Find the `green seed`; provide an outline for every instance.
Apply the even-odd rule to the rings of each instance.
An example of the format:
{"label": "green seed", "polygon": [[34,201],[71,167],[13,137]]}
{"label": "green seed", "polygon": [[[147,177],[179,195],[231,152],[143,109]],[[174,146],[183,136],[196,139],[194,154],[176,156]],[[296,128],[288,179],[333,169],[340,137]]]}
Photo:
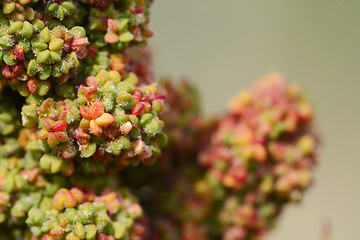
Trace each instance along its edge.
{"label": "green seed", "polygon": [[72,28],[71,31],[75,36],[87,37],[86,36],[86,31],[83,27],[79,26],[76,26]]}
{"label": "green seed", "polygon": [[39,63],[44,63],[49,61],[50,59],[50,52],[49,50],[45,50],[37,54],[36,62],[37,61]]}
{"label": "green seed", "polygon": [[38,141],[33,141],[29,143],[26,147],[26,149],[32,152],[39,151],[41,151],[41,149],[40,145]]}
{"label": "green seed", "polygon": [[146,134],[147,134],[152,137],[154,137],[158,132],[160,128],[160,126],[158,122],[158,121],[155,120],[157,119],[152,119],[154,120],[151,120],[149,124],[148,123],[144,130]]}
{"label": "green seed", "polygon": [[25,19],[30,20],[30,21],[34,19],[35,15],[35,12],[33,8],[29,7],[30,8],[26,8],[24,13]]}
{"label": "green seed", "polygon": [[70,63],[70,66],[74,68],[78,68],[80,64],[78,58],[77,60],[77,56],[75,52],[73,52],[68,56],[68,60],[67,58],[69,65]]}
{"label": "green seed", "polygon": [[12,217],[16,218],[20,218],[24,217],[26,213],[23,208],[19,202],[17,202],[11,209],[11,213]]}
{"label": "green seed", "polygon": [[51,38],[51,33],[49,29],[47,28],[49,27],[45,27],[39,34],[39,37],[41,41],[45,42],[49,42]]}
{"label": "green seed", "polygon": [[124,31],[127,27],[129,20],[130,19],[120,19],[117,21],[118,31],[120,32]]}
{"label": "green seed", "polygon": [[22,46],[24,50],[24,53],[28,53],[31,49],[31,45],[29,40],[25,39],[23,39],[23,40],[19,42],[19,46]]}
{"label": "green seed", "polygon": [[83,225],[81,223],[77,222],[74,229],[75,233],[80,239],[84,239],[86,235],[85,229]]}
{"label": "green seed", "polygon": [[24,105],[22,108],[22,113],[28,118],[32,120],[33,120],[37,119],[36,108],[34,105]]}
{"label": "green seed", "polygon": [[134,35],[130,32],[124,32],[126,33],[122,33],[119,37],[119,40],[122,42],[127,43],[133,40],[134,39]]}
{"label": "green seed", "polygon": [[49,170],[51,169],[52,161],[52,156],[48,154],[43,155],[40,159],[40,164],[41,168],[45,170]]}
{"label": "green seed", "polygon": [[28,217],[31,222],[36,225],[38,225],[42,224],[43,221],[45,216],[43,212],[40,209],[36,208],[31,208],[28,213]]}
{"label": "green seed", "polygon": [[8,51],[6,52],[5,53],[3,57],[3,61],[8,65],[13,66],[17,64],[17,59],[16,61],[15,56],[12,52]]}
{"label": "green seed", "polygon": [[125,150],[129,150],[131,147],[131,143],[128,137],[122,136],[120,136],[119,141],[118,139],[120,147]]}
{"label": "green seed", "polygon": [[59,6],[57,3],[54,3],[50,4],[46,10],[47,13],[54,13],[58,10]]}
{"label": "green seed", "polygon": [[35,31],[39,32],[40,31],[44,29],[45,25],[43,21],[39,19],[36,18],[32,20],[32,23],[34,27]]}
{"label": "green seed", "polygon": [[16,5],[16,2],[14,1],[10,2],[7,2],[3,3],[3,12],[4,14],[8,14],[12,13],[15,9]]}
{"label": "green seed", "polygon": [[3,36],[5,37],[0,37],[0,47],[4,49],[7,48],[11,47],[12,46],[12,42],[10,37],[9,37]]}
{"label": "green seed", "polygon": [[161,132],[157,134],[156,137],[157,141],[161,147],[163,147],[167,146],[169,140],[167,135],[165,133]]}
{"label": "green seed", "polygon": [[61,72],[65,74],[68,74],[71,67],[69,63],[65,61],[62,61],[61,66]]}
{"label": "green seed", "polygon": [[115,222],[114,224],[113,222],[114,234],[115,239],[120,239],[125,235],[126,229],[125,225],[119,222]]}
{"label": "green seed", "polygon": [[123,82],[127,82],[132,84],[135,85],[138,83],[138,76],[137,78],[136,74],[129,72],[131,73],[128,73],[124,80],[123,81]]}
{"label": "green seed", "polygon": [[140,122],[140,125],[143,127],[145,127],[153,118],[152,114],[148,113],[144,114],[141,116]]}
{"label": "green seed", "polygon": [[51,173],[57,173],[61,171],[63,166],[63,162],[64,160],[60,157],[54,157],[53,155],[51,162]]}
{"label": "green seed", "polygon": [[15,125],[11,124],[7,124],[3,126],[1,131],[3,135],[6,135],[4,136],[11,134],[15,129]]}
{"label": "green seed", "polygon": [[64,40],[59,38],[51,38],[49,45],[49,49],[52,51],[57,51],[61,50],[62,46],[63,46]]}
{"label": "green seed", "polygon": [[64,12],[68,15],[70,15],[76,12],[76,7],[70,2],[63,2],[61,5],[61,7],[63,7]]}
{"label": "green seed", "polygon": [[128,82],[121,82],[117,84],[116,87],[117,91],[125,91],[131,94],[133,93],[134,89],[134,85]]}
{"label": "green seed", "polygon": [[81,154],[83,158],[88,158],[92,156],[96,151],[97,148],[96,143],[92,142],[94,143],[91,143],[85,148],[81,150]]}
{"label": "green seed", "polygon": [[114,102],[112,98],[106,97],[103,99],[103,103],[105,107],[106,112],[107,111],[111,111],[114,107]]}
{"label": "green seed", "polygon": [[50,58],[52,62],[61,62],[61,56],[57,53],[53,51],[51,51],[50,54]]}
{"label": "green seed", "polygon": [[9,175],[3,182],[3,187],[6,192],[10,193],[14,191],[16,186],[15,183],[15,181],[13,175]]}
{"label": "green seed", "polygon": [[35,39],[37,40],[33,40],[31,43],[32,47],[33,47],[35,52],[37,51],[46,50],[48,47],[48,45],[44,42],[41,40]]}
{"label": "green seed", "polygon": [[55,17],[61,20],[65,19],[64,18],[64,14],[65,16],[64,11],[64,9],[63,8],[59,6],[55,14]]}
{"label": "green seed", "polygon": [[92,224],[91,225],[87,225],[86,228],[86,238],[87,240],[92,239],[96,236],[97,230],[96,226]]}
{"label": "green seed", "polygon": [[39,88],[37,94],[40,96],[45,96],[48,92],[50,88],[50,82],[48,81],[41,81],[39,85]]}
{"label": "green seed", "polygon": [[16,34],[20,32],[23,26],[23,22],[21,21],[15,21],[17,22],[12,22],[10,25],[10,27],[9,32],[13,34]]}
{"label": "green seed", "polygon": [[45,80],[49,78],[51,75],[51,67],[50,65],[46,65],[44,66],[42,71],[40,71],[39,75],[39,79],[41,80]]}
{"label": "green seed", "polygon": [[21,35],[28,39],[33,35],[34,29],[33,25],[27,21],[26,20],[23,24],[22,30],[21,31]]}
{"label": "green seed", "polygon": [[119,106],[126,110],[128,110],[132,108],[134,104],[132,97],[132,95],[127,92],[123,91],[122,92],[118,92],[117,99],[116,99]]}
{"label": "green seed", "polygon": [[10,123],[13,119],[12,117],[9,113],[5,112],[4,113],[0,113],[0,121],[3,122]]}
{"label": "green seed", "polygon": [[40,67],[38,63],[37,64],[36,60],[33,59],[32,61],[31,59],[27,67],[27,74],[30,76],[35,76],[37,73],[38,72],[40,71]]}

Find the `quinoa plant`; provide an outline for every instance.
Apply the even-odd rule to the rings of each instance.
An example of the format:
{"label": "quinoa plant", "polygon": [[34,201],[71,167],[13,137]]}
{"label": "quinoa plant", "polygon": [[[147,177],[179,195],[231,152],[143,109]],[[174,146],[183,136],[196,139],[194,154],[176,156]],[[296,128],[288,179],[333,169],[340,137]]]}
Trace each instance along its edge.
{"label": "quinoa plant", "polygon": [[197,88],[185,80],[175,84],[166,78],[156,83],[151,67],[151,52],[147,46],[147,39],[153,35],[148,25],[151,0],[1,0],[0,20],[0,239],[49,240],[76,240],[83,239],[110,240],[201,239],[248,240],[261,239],[274,227],[281,212],[288,203],[301,201],[305,190],[311,185],[318,154],[318,138],[313,125],[314,111],[307,97],[299,86],[288,82],[279,74],[267,75],[253,87],[240,93],[230,100],[227,114],[214,118],[207,118],[201,114],[200,96]]}

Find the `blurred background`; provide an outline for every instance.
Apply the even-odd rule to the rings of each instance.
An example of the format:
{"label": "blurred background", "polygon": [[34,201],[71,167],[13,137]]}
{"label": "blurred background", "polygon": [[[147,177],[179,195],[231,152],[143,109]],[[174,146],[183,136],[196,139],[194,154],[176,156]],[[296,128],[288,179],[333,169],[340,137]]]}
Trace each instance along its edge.
{"label": "blurred background", "polygon": [[276,71],[282,73],[291,81],[298,82],[306,89],[317,110],[317,124],[321,131],[323,140],[323,154],[316,175],[316,183],[307,193],[302,204],[289,206],[284,213],[278,226],[269,239],[274,240],[318,240],[324,223],[331,221],[333,227],[332,240],[360,239],[360,66],[360,1],[356,0],[339,1],[327,0],[310,1],[306,0],[299,1],[279,0],[275,1],[263,0],[250,1],[240,0],[205,0],[201,1],[187,0],[156,0],[152,10],[151,26],[155,33],[151,43],[154,49],[156,73],[160,76],[171,76],[177,79],[186,76],[198,85],[202,92],[205,111],[208,115],[225,112],[227,100],[241,89],[249,87],[259,77],[269,72]]}

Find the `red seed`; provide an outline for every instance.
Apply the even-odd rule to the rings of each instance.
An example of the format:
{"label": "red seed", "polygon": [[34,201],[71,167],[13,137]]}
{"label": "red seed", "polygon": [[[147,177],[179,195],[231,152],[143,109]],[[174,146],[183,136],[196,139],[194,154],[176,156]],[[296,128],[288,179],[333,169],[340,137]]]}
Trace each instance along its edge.
{"label": "red seed", "polygon": [[24,65],[21,63],[17,63],[16,65],[12,66],[13,72],[14,75],[16,76],[22,72],[24,68]]}
{"label": "red seed", "polygon": [[27,83],[27,87],[28,87],[30,93],[34,95],[37,93],[39,86],[40,83],[38,79],[34,77],[30,77],[30,78]]}
{"label": "red seed", "polygon": [[134,14],[139,14],[144,12],[145,8],[140,6],[141,7],[136,7],[134,12],[136,13]]}
{"label": "red seed", "polygon": [[75,137],[78,141],[80,146],[81,145],[87,145],[89,141],[91,138],[91,136],[85,132],[85,130],[79,127],[75,132]]}
{"label": "red seed", "polygon": [[89,108],[84,106],[81,106],[80,109],[80,114],[81,114],[83,118],[90,120],[92,119],[91,116],[91,114]]}
{"label": "red seed", "polygon": [[96,87],[92,87],[88,89],[87,89],[85,93],[85,95],[88,99],[92,94],[97,92],[97,88]]}
{"label": "red seed", "polygon": [[102,102],[100,101],[96,102],[91,108],[90,111],[92,119],[94,119],[94,120],[99,117],[105,112],[105,108]]}
{"label": "red seed", "polygon": [[137,89],[135,89],[132,95],[133,100],[135,104],[139,103],[143,97],[143,94],[141,90]]}
{"label": "red seed", "polygon": [[66,132],[55,132],[54,134],[56,139],[61,143],[68,142],[69,139]]}
{"label": "red seed", "polygon": [[53,131],[57,132],[64,131],[67,127],[67,122],[63,120],[59,120],[61,121],[58,121],[54,124],[53,129]]}
{"label": "red seed", "polygon": [[71,43],[71,48],[73,51],[77,51],[78,50],[86,47],[89,43],[87,39],[85,38],[79,37],[81,38],[74,38],[74,39]]}
{"label": "red seed", "polygon": [[19,63],[14,66],[4,65],[2,68],[2,73],[5,78],[13,78],[15,77],[23,71],[24,67],[22,63]]}
{"label": "red seed", "polygon": [[68,107],[64,107],[61,109],[61,113],[59,118],[60,120],[65,118],[67,116],[68,112]]}
{"label": "red seed", "polygon": [[157,93],[155,95],[155,99],[157,99],[164,100],[165,98],[165,96],[161,94]]}
{"label": "red seed", "polygon": [[144,103],[140,102],[133,106],[132,110],[131,108],[131,113],[137,116],[141,115],[145,107]]}
{"label": "red seed", "polygon": [[23,46],[19,45],[17,45],[13,50],[13,54],[15,55],[15,59],[18,61],[23,62],[24,60],[24,50]]}
{"label": "red seed", "polygon": [[50,231],[50,235],[55,237],[63,235],[63,231],[62,233],[61,229],[54,229]]}

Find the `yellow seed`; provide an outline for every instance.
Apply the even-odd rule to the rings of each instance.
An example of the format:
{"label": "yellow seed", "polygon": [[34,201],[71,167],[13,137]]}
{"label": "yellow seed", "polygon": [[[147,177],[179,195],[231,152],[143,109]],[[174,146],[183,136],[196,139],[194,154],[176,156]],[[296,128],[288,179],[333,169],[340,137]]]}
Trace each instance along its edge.
{"label": "yellow seed", "polygon": [[101,136],[102,134],[102,130],[103,130],[101,126],[100,126],[93,120],[91,120],[90,123],[90,129],[92,133],[96,136]]}
{"label": "yellow seed", "polygon": [[95,120],[95,123],[100,126],[105,127],[106,127],[110,125],[114,122],[115,119],[114,118],[111,114],[107,113],[103,113],[102,115]]}

